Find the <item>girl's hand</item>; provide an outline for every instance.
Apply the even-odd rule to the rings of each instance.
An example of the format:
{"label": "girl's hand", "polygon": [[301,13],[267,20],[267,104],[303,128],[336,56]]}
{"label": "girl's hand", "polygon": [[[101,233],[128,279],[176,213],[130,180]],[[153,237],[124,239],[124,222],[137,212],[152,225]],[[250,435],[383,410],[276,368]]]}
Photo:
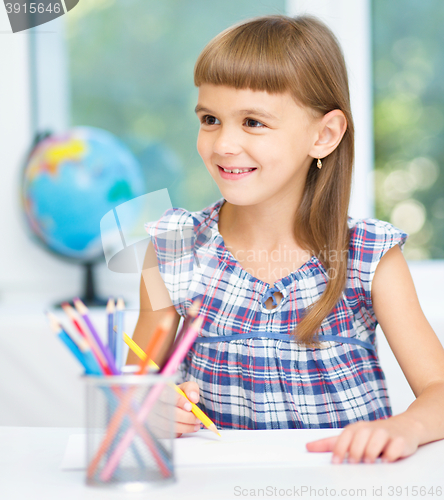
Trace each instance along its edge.
{"label": "girl's hand", "polygon": [[409,421],[404,419],[400,415],[386,420],[369,421],[362,421],[347,425],[340,435],[311,442],[306,444],[307,450],[311,452],[333,452],[332,463],[341,463],[348,454],[348,463],[358,463],[362,461],[366,463],[373,463],[380,455],[383,462],[392,462],[396,460],[413,454],[419,446],[419,435],[414,432],[414,428]]}
{"label": "girl's hand", "polygon": [[[176,414],[176,437],[180,437],[184,433],[189,433],[198,431],[200,428],[200,421],[191,411],[192,407],[190,402],[182,396],[178,395]],[[199,387],[197,383],[193,382],[186,382],[179,385],[179,386],[191,402],[196,403],[199,401]]]}

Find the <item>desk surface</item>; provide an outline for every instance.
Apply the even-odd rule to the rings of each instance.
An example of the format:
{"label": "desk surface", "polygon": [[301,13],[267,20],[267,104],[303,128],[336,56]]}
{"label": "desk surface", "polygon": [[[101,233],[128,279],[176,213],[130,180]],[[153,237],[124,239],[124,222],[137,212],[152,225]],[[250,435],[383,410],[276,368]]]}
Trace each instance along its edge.
{"label": "desk surface", "polygon": [[[116,490],[87,487],[84,483],[84,471],[64,471],[60,467],[70,435],[85,432],[78,428],[46,428],[0,427],[0,499],[5,500],[91,500],[96,499],[117,500],[146,498],[184,500],[226,500],[240,498],[308,498],[331,497],[370,499],[381,498],[385,499],[394,498],[406,499],[411,497],[440,499],[444,497],[444,440],[424,445],[412,456],[391,464],[353,464],[331,465],[322,460],[316,465],[297,466],[283,463],[276,465],[269,463],[253,466],[247,463],[212,467],[176,467],[176,483],[147,492],[135,493],[126,493]],[[297,430],[285,431],[277,430],[279,440],[288,440],[289,446],[296,444],[299,449],[309,441],[338,433],[332,430]],[[193,439],[187,436],[188,443],[193,444]],[[245,431],[253,434],[257,431]]]}

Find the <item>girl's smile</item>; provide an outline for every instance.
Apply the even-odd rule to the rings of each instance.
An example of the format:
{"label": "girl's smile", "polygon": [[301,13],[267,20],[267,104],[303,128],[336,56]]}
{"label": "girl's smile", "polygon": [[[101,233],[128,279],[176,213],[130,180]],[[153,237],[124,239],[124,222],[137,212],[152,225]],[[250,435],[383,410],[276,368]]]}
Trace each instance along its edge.
{"label": "girl's smile", "polygon": [[258,169],[256,168],[249,168],[231,167],[227,167],[218,165],[219,171],[220,169],[220,174],[223,179],[232,180],[236,180],[243,179]]}

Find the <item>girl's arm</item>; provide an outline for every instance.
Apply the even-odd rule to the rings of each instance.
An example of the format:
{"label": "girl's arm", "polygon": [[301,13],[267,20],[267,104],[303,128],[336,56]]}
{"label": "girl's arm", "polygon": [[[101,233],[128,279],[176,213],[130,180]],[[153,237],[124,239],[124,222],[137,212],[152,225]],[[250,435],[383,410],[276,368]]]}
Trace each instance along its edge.
{"label": "girl's arm", "polygon": [[[156,327],[166,314],[172,311],[175,313],[174,325],[172,329],[171,334],[167,339],[158,356],[154,361],[158,364],[161,362],[166,352],[174,340],[180,319],[180,316],[172,305],[162,309],[154,311],[152,307],[147,290],[149,286],[149,293],[153,296],[161,294],[165,294],[166,287],[161,277],[150,283],[146,283],[142,275],[140,283],[140,308],[139,317],[132,338],[143,350],[146,346]],[[143,268],[145,269],[150,268],[158,273],[157,259],[153,244],[150,241],[146,253]],[[127,363],[137,365],[140,361],[134,353],[130,350],[128,354]]]}
{"label": "girl's arm", "polygon": [[333,451],[333,462],[340,463],[348,452],[349,462],[373,462],[380,454],[383,461],[391,462],[414,453],[419,445],[444,438],[444,349],[442,345],[422,312],[407,263],[397,244],[385,254],[378,264],[372,284],[372,301],[375,315],[400,366],[416,398],[406,411],[385,420],[363,421],[348,425],[339,436],[308,443],[306,448],[310,451]]}

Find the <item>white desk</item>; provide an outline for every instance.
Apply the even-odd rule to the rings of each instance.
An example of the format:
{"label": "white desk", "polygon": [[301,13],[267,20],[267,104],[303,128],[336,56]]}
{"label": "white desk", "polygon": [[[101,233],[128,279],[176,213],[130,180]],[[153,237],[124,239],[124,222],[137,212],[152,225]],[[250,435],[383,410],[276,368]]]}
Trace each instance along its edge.
{"label": "white desk", "polygon": [[[84,471],[62,471],[60,467],[70,434],[83,433],[83,428],[48,428],[0,427],[0,500],[124,500],[128,499],[185,500],[225,500],[263,497],[268,498],[299,498],[308,498],[333,497],[333,489],[339,498],[382,499],[409,499],[414,496],[412,487],[418,487],[418,498],[437,500],[444,497],[444,440],[422,446],[415,455],[391,464],[347,464],[335,465],[327,464],[294,466],[290,464],[243,465],[210,467],[176,467],[177,483],[141,493],[125,493],[121,491],[88,487],[84,483]],[[339,431],[330,430],[308,430],[274,431],[278,440],[284,440],[301,450],[306,442],[335,434]],[[421,485],[428,491],[433,487],[434,496],[419,494]],[[402,488],[401,496],[396,494],[396,489],[391,496],[389,487]],[[302,487],[309,488],[306,494],[302,495]],[[440,486],[443,492],[437,495],[436,488]],[[310,495],[310,487],[314,489]]]}

